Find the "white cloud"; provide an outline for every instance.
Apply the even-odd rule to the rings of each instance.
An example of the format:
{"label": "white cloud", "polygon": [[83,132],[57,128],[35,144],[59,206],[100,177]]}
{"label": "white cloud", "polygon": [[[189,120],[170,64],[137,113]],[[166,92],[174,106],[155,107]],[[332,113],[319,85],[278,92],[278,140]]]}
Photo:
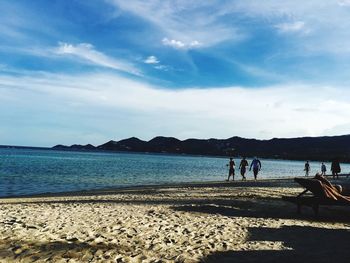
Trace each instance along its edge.
{"label": "white cloud", "polygon": [[299,32],[305,29],[305,23],[302,21],[294,21],[296,22],[286,23],[282,23],[274,26],[279,30],[279,31],[284,33],[293,32]]}
{"label": "white cloud", "polygon": [[[285,1],[271,0],[262,1],[248,0],[240,1],[230,2],[225,5],[226,13],[231,14],[235,13],[250,19],[262,19],[263,23],[268,23],[271,25],[286,24],[280,28],[288,30],[284,32],[298,32],[307,33],[302,35],[298,40],[293,42],[293,50],[294,54],[302,56],[313,54],[334,55],[340,55],[340,60],[344,54],[350,54],[350,39],[348,36],[350,32],[350,23],[348,11],[344,7],[348,6],[349,0],[342,1],[326,0],[321,1],[317,0],[311,0],[307,1],[299,0],[285,0]],[[288,25],[289,21],[302,21],[304,25],[300,24]]]}
{"label": "white cloud", "polygon": [[222,12],[220,8],[222,5],[220,1],[189,1],[181,0],[177,1],[163,0],[151,0],[147,1],[139,0],[130,1],[116,0],[107,0],[112,4],[122,11],[129,12],[134,15],[138,16],[152,24],[158,31],[153,34],[157,36],[166,36],[165,42],[170,46],[177,48],[193,48],[202,46],[205,47],[212,46],[227,40],[236,41],[240,41],[244,36],[235,29],[237,29],[234,25],[226,23],[222,16]]}
{"label": "white cloud", "polygon": [[154,68],[159,70],[168,71],[172,68],[171,67],[166,65],[158,65],[154,66]]}
{"label": "white cloud", "polygon": [[147,57],[144,61],[144,63],[148,64],[153,65],[154,68],[158,70],[167,71],[168,71],[172,68],[170,66],[159,64],[160,62],[157,58],[157,57],[152,55],[152,56]]}
{"label": "white cloud", "polygon": [[147,57],[144,61],[144,63],[149,64],[158,64],[159,62],[160,61],[156,58],[158,57],[156,57],[152,55],[152,56]]}
{"label": "white cloud", "polygon": [[185,48],[185,44],[183,42],[176,40],[172,39],[172,40],[167,39],[169,38],[166,38],[162,39],[162,41],[163,45],[170,46],[178,49]]}
{"label": "white cloud", "polygon": [[139,0],[130,1],[116,0],[107,0],[121,11],[131,13],[152,24],[154,28],[153,37],[160,39],[167,38],[164,44],[180,49],[189,48],[191,42],[197,41],[201,44],[192,47],[209,47],[227,41],[234,43],[254,37],[254,24],[258,24],[258,28],[274,26],[282,33],[301,33],[300,38],[292,43],[295,47],[291,47],[296,55],[307,55],[317,53],[339,54],[350,53],[350,40],[348,36],[350,32],[350,22],[347,10],[342,6],[348,6],[349,0],[341,0],[337,1],[331,0],[311,0],[307,1],[301,0],[287,0],[283,1],[275,0],[258,1],[254,0],[222,1],[218,0],[208,1],[201,1],[179,0],[175,1],[167,0],[151,0],[147,1]]}
{"label": "white cloud", "polygon": [[181,41],[173,39],[163,38],[162,41],[163,45],[172,47],[176,49],[189,49],[196,48],[201,46],[201,44],[199,41],[195,40],[188,43],[185,43]]}
{"label": "white cloud", "polygon": [[54,53],[58,55],[70,55],[84,60],[88,62],[96,65],[114,69],[136,75],[141,75],[140,71],[132,64],[124,61],[109,57],[101,52],[97,51],[92,44],[86,43],[82,43],[75,45],[67,43],[60,42],[58,47],[54,49]]}
{"label": "white cloud", "polygon": [[[131,80],[118,76],[106,74],[85,74],[73,76],[46,74],[33,74],[25,76],[0,76],[0,85],[2,89],[0,96],[0,112],[11,112],[11,118],[20,122],[28,118],[34,123],[55,119],[55,126],[74,126],[76,133],[95,133],[98,128],[100,137],[117,136],[123,137],[136,136],[147,139],[157,135],[166,135],[184,138],[191,136],[203,138],[217,137],[226,138],[234,135],[259,138],[332,135],[329,131],[339,131],[339,127],[348,125],[350,117],[350,103],[347,99],[350,95],[350,91],[344,88],[330,87],[317,87],[288,85],[255,89],[247,89],[239,87],[215,88],[206,89],[198,88],[171,90]],[[12,123],[6,122],[7,114],[1,114],[0,122]],[[27,126],[23,125],[21,130],[25,133]],[[94,141],[90,138],[92,143],[103,143]]]}
{"label": "white cloud", "polygon": [[157,57],[152,55],[152,56],[147,57],[144,61],[144,63],[148,64],[153,65],[154,68],[158,70],[167,71],[168,71],[172,68],[170,66],[166,65],[164,65],[160,64],[160,62]]}
{"label": "white cloud", "polygon": [[338,5],[341,6],[350,6],[350,0],[340,0],[339,2],[338,0]]}
{"label": "white cloud", "polygon": [[189,44],[190,47],[196,47],[201,46],[201,43],[199,41],[195,40],[193,42],[192,40]]}

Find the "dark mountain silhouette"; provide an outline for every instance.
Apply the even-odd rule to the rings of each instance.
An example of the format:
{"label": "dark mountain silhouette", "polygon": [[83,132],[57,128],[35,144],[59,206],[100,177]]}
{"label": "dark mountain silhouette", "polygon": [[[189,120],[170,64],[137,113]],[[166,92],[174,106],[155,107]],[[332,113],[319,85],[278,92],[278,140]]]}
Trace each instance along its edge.
{"label": "dark mountain silhouette", "polygon": [[63,150],[61,149],[67,150],[71,149],[76,150],[94,150],[97,148],[91,144],[83,145],[74,144],[74,145],[69,146],[61,145],[57,145],[51,148],[54,149],[58,149]]}
{"label": "dark mountain silhouette", "polygon": [[143,152],[147,147],[147,142],[141,140],[135,137],[131,137],[131,138],[118,141],[114,141],[112,140],[108,142],[97,147],[97,149],[105,150],[118,151],[124,151]]}
{"label": "dark mountain silhouette", "polygon": [[152,139],[147,143],[150,151],[153,152],[167,152],[176,153],[181,150],[180,149],[181,145],[181,141],[175,138],[171,137],[165,137],[159,136]]}
{"label": "dark mountain silhouette", "polygon": [[295,160],[329,160],[337,158],[341,161],[350,161],[350,135],[342,135],[344,136],[321,137],[307,137],[284,139],[275,138],[268,140],[247,139],[239,137],[233,137],[226,139],[193,139],[181,140],[171,137],[156,137],[149,141],[144,141],[134,137],[118,141],[110,141],[99,146],[95,147],[90,144],[86,145],[74,145],[70,146],[56,145],[53,149],[93,150],[116,151],[139,152],[184,154],[199,155],[222,156],[244,156],[249,157],[258,156],[262,158],[288,159]]}

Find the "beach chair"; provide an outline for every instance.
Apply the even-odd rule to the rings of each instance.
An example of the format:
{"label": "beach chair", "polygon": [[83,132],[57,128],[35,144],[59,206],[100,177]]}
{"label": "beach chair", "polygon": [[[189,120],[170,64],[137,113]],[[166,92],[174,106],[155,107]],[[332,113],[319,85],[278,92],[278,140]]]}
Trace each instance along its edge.
{"label": "beach chair", "polygon": [[[333,206],[350,206],[350,196],[343,195],[339,192],[341,192],[341,187],[332,185],[331,183],[324,178],[320,179],[315,179],[296,178],[293,180],[306,189],[296,197],[285,196],[281,198],[287,201],[295,203],[297,206],[297,211],[300,215],[302,206],[308,206],[312,208],[316,217],[318,216],[319,208],[320,205]],[[309,191],[313,195],[306,195]]]}

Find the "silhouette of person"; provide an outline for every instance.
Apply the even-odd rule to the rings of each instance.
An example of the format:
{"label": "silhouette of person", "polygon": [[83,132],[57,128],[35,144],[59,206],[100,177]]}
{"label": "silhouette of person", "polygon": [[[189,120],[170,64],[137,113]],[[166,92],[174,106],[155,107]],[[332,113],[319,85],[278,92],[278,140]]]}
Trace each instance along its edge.
{"label": "silhouette of person", "polygon": [[338,173],[342,172],[341,171],[340,164],[338,160],[339,159],[333,159],[332,163],[331,164],[331,169],[333,177],[334,180],[336,175],[337,179],[338,179]]}
{"label": "silhouette of person", "polygon": [[250,166],[250,170],[249,168],[250,172],[252,167],[253,167],[254,179],[257,180],[257,176],[259,172],[261,169],[261,164],[260,160],[256,157],[255,156]]}
{"label": "silhouette of person", "polygon": [[310,165],[308,161],[307,160],[304,166],[305,176],[308,176],[310,171]]}
{"label": "silhouette of person", "polygon": [[322,161],[321,168],[321,175],[324,176],[326,175],[326,169],[327,171],[326,166]]}
{"label": "silhouette of person", "polygon": [[232,179],[234,182],[235,168],[235,163],[232,157],[231,157],[229,162],[230,163],[226,165],[229,166],[229,173],[228,177],[226,181],[229,181],[231,175],[232,175]]}
{"label": "silhouette of person", "polygon": [[247,166],[249,166],[248,162],[244,156],[240,163],[239,167],[242,178],[242,180],[246,180],[246,179],[245,175]]}

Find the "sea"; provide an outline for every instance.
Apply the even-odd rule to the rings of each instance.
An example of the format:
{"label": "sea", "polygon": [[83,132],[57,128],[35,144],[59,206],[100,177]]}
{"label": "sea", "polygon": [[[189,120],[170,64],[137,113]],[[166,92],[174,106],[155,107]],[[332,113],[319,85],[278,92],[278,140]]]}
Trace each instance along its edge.
{"label": "sea", "polygon": [[[225,181],[228,175],[228,158],[200,156],[136,153],[96,152],[63,151],[36,149],[0,148],[0,197],[27,195],[47,193],[53,193],[111,188],[120,188],[147,185],[158,185],[191,182]],[[304,161],[260,159],[262,164],[262,169],[258,176],[258,179],[295,177],[304,175]],[[321,170],[321,162],[310,162],[311,169],[310,176]],[[341,164],[342,173],[350,173],[350,164]],[[242,180],[237,168],[235,180]],[[252,172],[247,171],[247,179],[253,179]],[[238,168],[240,159],[234,158]],[[330,163],[326,163],[328,173],[330,169]],[[252,161],[248,159],[249,164]]]}

